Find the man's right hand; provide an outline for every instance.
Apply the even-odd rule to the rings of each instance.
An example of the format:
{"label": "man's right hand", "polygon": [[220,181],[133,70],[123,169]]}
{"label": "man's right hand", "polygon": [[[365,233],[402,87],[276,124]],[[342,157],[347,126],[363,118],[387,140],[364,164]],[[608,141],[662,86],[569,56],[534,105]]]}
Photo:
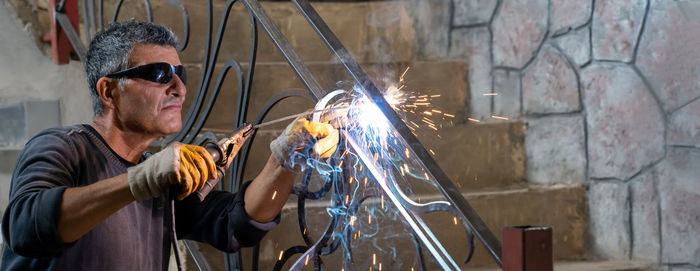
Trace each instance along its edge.
{"label": "man's right hand", "polygon": [[202,187],[208,179],[217,177],[216,165],[211,156],[204,147],[175,142],[159,152],[153,155],[141,163],[132,167],[127,170],[130,189],[134,197],[137,201],[141,201],[158,197],[163,194],[170,185],[180,185],[180,191],[177,198],[181,200]]}

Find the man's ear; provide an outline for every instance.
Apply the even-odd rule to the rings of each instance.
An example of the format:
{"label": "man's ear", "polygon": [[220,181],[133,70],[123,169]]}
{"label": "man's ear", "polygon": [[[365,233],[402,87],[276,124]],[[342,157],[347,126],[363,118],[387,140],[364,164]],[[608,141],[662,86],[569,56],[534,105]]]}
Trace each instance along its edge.
{"label": "man's ear", "polygon": [[111,108],[109,109],[114,109],[116,101],[115,100],[115,95],[118,95],[118,81],[107,77],[102,77],[97,81],[96,88],[97,92],[102,102],[104,109]]}

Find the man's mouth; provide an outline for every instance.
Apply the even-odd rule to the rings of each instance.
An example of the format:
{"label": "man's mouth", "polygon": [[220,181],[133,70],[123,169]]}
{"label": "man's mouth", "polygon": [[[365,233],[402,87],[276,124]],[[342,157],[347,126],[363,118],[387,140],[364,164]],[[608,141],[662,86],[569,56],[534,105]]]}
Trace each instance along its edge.
{"label": "man's mouth", "polygon": [[166,106],[161,109],[163,110],[181,110],[182,106],[182,104],[177,103],[175,104],[171,104]]}

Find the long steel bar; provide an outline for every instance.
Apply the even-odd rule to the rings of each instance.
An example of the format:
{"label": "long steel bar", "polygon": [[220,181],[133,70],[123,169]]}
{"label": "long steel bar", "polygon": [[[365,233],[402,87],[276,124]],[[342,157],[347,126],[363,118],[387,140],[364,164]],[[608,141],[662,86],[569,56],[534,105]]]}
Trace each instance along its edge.
{"label": "long steel bar", "polygon": [[81,62],[85,63],[86,49],[72,25],[67,15],[64,13],[56,11],[54,14],[55,19],[61,26],[61,27],[72,46],[75,52],[78,56]]}
{"label": "long steel bar", "polygon": [[497,263],[502,266],[501,255],[501,244],[479,216],[432,157],[418,140],[411,132],[400,117],[384,99],[380,91],[356,62],[349,52],[331,30],[307,0],[292,0],[303,15],[353,78],[360,84],[370,97],[379,107],[388,119],[390,123],[407,144],[413,153],[417,155],[427,170],[436,180],[440,189],[450,202],[454,203],[456,207],[481,241]]}

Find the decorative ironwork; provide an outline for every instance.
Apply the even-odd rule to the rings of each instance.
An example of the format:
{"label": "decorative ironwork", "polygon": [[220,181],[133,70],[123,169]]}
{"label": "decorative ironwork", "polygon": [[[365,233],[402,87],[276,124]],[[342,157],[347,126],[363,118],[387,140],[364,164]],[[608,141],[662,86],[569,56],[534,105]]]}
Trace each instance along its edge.
{"label": "decorative ironwork", "polygon": [[[332,169],[326,173],[318,191],[310,191],[311,170],[306,171],[300,186],[294,188],[293,192],[298,198],[298,221],[304,244],[290,247],[283,252],[274,266],[274,270],[281,270],[287,261],[295,254],[302,254],[299,261],[293,265],[292,269],[299,269],[302,258],[311,259],[317,270],[324,270],[322,256],[329,255],[341,249],[343,253],[343,265],[352,271],[354,267],[351,245],[352,223],[359,208],[369,200],[381,199],[383,204],[385,195],[398,211],[402,220],[409,225],[412,231],[418,265],[426,270],[423,251],[427,250],[433,258],[443,269],[458,270],[461,266],[456,264],[421,218],[422,214],[439,211],[451,214],[462,224],[468,237],[468,255],[463,264],[469,261],[473,253],[475,237],[479,239],[497,263],[501,265],[501,245],[443,171],[384,98],[380,90],[369,78],[307,0],[291,0],[352,78],[357,89],[375,104],[386,119],[388,130],[411,157],[418,157],[412,162],[426,175],[424,180],[435,186],[446,199],[425,204],[418,204],[404,194],[396,178],[391,177],[397,170],[371,157],[379,151],[363,146],[363,139],[349,129],[344,129],[341,136],[347,144],[340,147],[338,151],[352,150],[357,156],[331,159],[329,165]],[[182,130],[169,138],[167,142],[178,141],[196,144],[205,122],[209,117],[222,86],[224,80],[232,68],[239,84],[236,104],[235,125],[239,128],[246,120],[256,62],[259,25],[301,80],[308,91],[291,90],[283,91],[270,99],[256,117],[254,123],[261,123],[276,104],[290,97],[303,97],[312,100],[320,100],[328,94],[322,87],[257,0],[227,0],[222,12],[217,34],[213,35],[213,0],[207,0],[207,32],[201,75],[194,100],[183,122]],[[238,2],[244,5],[248,14],[252,37],[249,46],[248,70],[245,74],[239,62],[234,59],[227,60],[219,73],[214,87],[210,88],[231,9]],[[331,214],[330,220],[317,241],[306,231],[306,200],[321,200],[327,197],[331,199],[332,208],[338,208],[343,211]],[[55,6],[55,24],[67,37],[80,61],[84,60],[85,49],[67,15],[66,6],[75,7],[75,0],[63,0]],[[87,41],[96,32],[104,28],[104,0],[97,0],[97,11],[94,0],[82,0],[83,20]],[[219,188],[234,192],[238,190],[255,136],[251,139],[245,144],[228,172],[228,187],[224,187],[221,182]],[[352,189],[351,182],[354,176],[350,167],[351,162],[363,164],[368,169],[366,174],[377,182],[364,190],[363,196],[348,200]],[[177,0],[166,0],[168,4],[177,8],[182,16],[184,32],[178,51],[185,50],[190,39],[189,16],[183,4]],[[210,269],[208,262],[198,250],[196,242],[186,241],[186,245],[200,271]],[[240,253],[226,255],[226,270],[240,270],[242,261]],[[148,21],[153,21],[150,0],[144,0],[143,5]],[[111,21],[116,21],[122,8],[123,0],[118,0],[114,7],[114,12]],[[256,246],[252,261],[253,270],[257,270],[258,254]]]}

